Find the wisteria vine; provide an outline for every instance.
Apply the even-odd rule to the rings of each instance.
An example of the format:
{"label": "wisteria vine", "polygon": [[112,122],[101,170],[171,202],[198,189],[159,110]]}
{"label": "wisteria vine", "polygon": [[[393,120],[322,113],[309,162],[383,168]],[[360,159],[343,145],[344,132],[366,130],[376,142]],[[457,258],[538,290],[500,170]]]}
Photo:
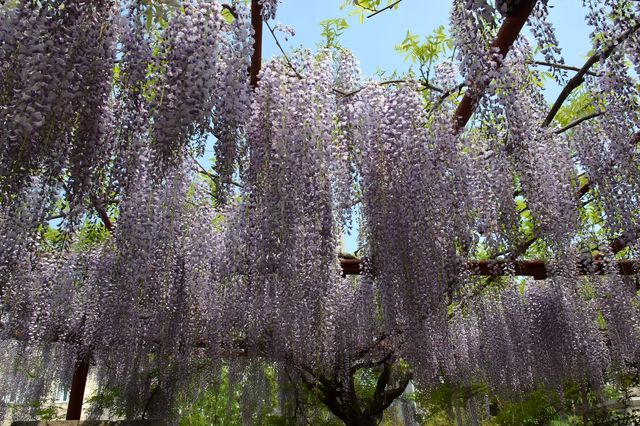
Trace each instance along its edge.
{"label": "wisteria vine", "polygon": [[[241,2],[187,0],[169,11],[166,23],[147,22],[145,6],[137,1],[0,1],[0,416],[34,417],[36,406],[20,402],[46,403],[52,386],[69,382],[77,359],[90,359],[102,393],[119,388],[118,409],[128,418],[173,417],[176,397],[220,382],[224,364],[233,385],[242,387],[245,405],[259,411],[271,386],[258,366],[263,358],[280,366],[282,382],[286,368],[296,368],[298,380],[329,376],[343,388],[351,386],[354,365],[368,365],[382,355],[385,364],[405,359],[417,384],[428,391],[445,382],[464,387],[483,382],[494,394],[515,397],[542,387],[555,392],[570,381],[598,388],[638,370],[640,347],[637,283],[614,267],[619,257],[637,258],[640,123],[638,83],[640,34],[640,12],[634,3],[584,0],[595,55],[582,87],[597,114],[566,128],[547,120],[550,107],[541,91],[543,77],[532,66],[536,45],[520,36],[504,59],[492,46],[499,21],[533,5],[533,36],[547,63],[564,64],[550,23],[548,3],[454,0],[450,25],[458,55],[437,65],[431,92],[412,73],[391,85],[363,78],[354,55],[346,49],[301,50],[289,57],[272,59],[263,66],[257,88],[248,83],[253,45],[250,10]],[[522,256],[544,258],[551,278],[537,281],[514,277],[480,277],[469,259],[514,260]],[[341,234],[358,223],[364,269],[360,278],[342,277],[338,258]],[[457,125],[455,91],[462,86],[474,101],[475,119],[463,130]],[[193,162],[213,145],[215,163],[205,177],[195,174]],[[608,274],[585,277],[580,272],[597,258]],[[259,1],[264,19],[274,18],[279,1]],[[106,214],[115,222],[95,235],[93,223]],[[90,415],[98,418],[108,410],[96,399]],[[51,233],[65,233],[65,244],[50,246]],[[622,248],[609,243],[621,235],[628,236]],[[568,74],[557,69],[556,80],[565,84]]]}

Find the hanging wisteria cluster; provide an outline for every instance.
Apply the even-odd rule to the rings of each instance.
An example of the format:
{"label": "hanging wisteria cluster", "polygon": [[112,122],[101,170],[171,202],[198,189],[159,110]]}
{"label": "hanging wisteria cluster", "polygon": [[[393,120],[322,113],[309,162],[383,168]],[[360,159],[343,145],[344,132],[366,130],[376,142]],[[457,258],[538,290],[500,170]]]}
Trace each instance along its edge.
{"label": "hanging wisteria cluster", "polygon": [[[450,359],[445,376],[452,383],[471,385],[479,382],[488,384],[502,394],[524,393],[542,386],[551,391],[561,389],[565,383],[586,383],[597,388],[607,380],[604,372],[633,373],[640,348],[634,338],[638,325],[637,309],[631,303],[635,291],[634,284],[619,278],[602,279],[598,278],[578,286],[574,281],[559,279],[527,287],[523,292],[517,282],[510,283],[498,296],[475,301],[468,314],[458,311],[452,317],[450,330],[453,355]],[[606,324],[607,332],[603,333],[603,322],[598,321],[599,311]]]}
{"label": "hanging wisteria cluster", "polygon": [[[264,64],[257,88],[248,86],[253,42],[250,12],[244,2],[186,1],[169,10],[164,25],[148,21],[144,2],[93,1],[0,1],[0,419],[11,405],[16,417],[33,417],[56,385],[69,382],[77,360],[89,360],[100,382],[91,416],[106,415],[99,396],[118,388],[117,411],[129,418],[172,417],[175,398],[220,382],[224,369],[231,384],[242,387],[244,406],[263,411],[272,387],[263,370],[264,360],[278,364],[281,384],[293,379],[284,375],[294,368],[299,380],[327,376],[336,388],[350,387],[355,366],[406,360],[418,385],[427,390],[445,383],[468,387],[481,382],[494,394],[515,397],[542,387],[555,392],[571,381],[597,388],[637,370],[640,360],[640,322],[636,282],[619,274],[616,260],[637,255],[640,121],[638,83],[640,67],[640,11],[637,3],[584,1],[595,53],[584,86],[593,117],[563,129],[554,122],[541,89],[542,76],[532,66],[535,48],[525,37],[518,38],[505,59],[491,46],[499,23],[533,7],[533,34],[547,63],[563,64],[548,16],[548,3],[454,0],[450,22],[458,56],[437,65],[430,92],[413,74],[395,82],[364,80],[352,53],[340,48],[299,52]],[[531,247],[546,263],[549,280],[516,278],[515,262],[507,262],[506,278],[478,276],[478,257],[500,262],[531,256]],[[339,259],[340,235],[357,221],[364,267],[360,278],[343,277]],[[468,128],[460,128],[455,112],[461,83],[473,101],[475,114]],[[215,139],[213,172],[194,173],[207,144]],[[259,1],[264,19],[273,19],[279,1]],[[607,275],[583,277],[584,269],[597,260]],[[47,231],[63,231],[66,243],[51,247]],[[85,230],[98,220],[104,224],[99,237],[88,238]],[[555,71],[557,82],[572,84],[571,74]]]}
{"label": "hanging wisteria cluster", "polygon": [[66,175],[65,190],[74,204],[89,192],[96,183],[94,177],[109,158],[111,147],[111,111],[108,100],[112,87],[112,74],[116,40],[118,12],[113,2],[88,3],[84,2],[65,3],[64,7],[54,4],[40,5],[36,2],[25,2],[24,6],[12,8],[4,6],[1,11],[0,78],[1,103],[0,118],[2,125],[0,169],[3,202],[21,191],[28,191],[28,182],[32,176],[41,176],[49,186],[59,185],[60,176]]}
{"label": "hanging wisteria cluster", "polygon": [[[315,58],[306,52],[295,60],[296,69],[308,77],[303,80],[292,74],[285,63],[277,60],[267,63],[261,75],[261,82],[255,93],[251,120],[247,131],[250,162],[247,166],[242,199],[234,218],[227,246],[233,249],[225,275],[233,278],[229,283],[229,297],[223,304],[229,311],[234,324],[243,324],[248,352],[266,352],[276,359],[291,360],[311,368],[332,368],[337,346],[344,349],[364,345],[376,335],[371,334],[376,327],[368,321],[358,321],[366,333],[348,323],[374,309],[373,299],[353,299],[359,288],[341,277],[338,259],[338,236],[340,221],[334,206],[346,196],[336,189],[351,179],[343,142],[334,140],[334,122],[337,105],[331,91],[341,72],[334,68],[333,56],[328,51]],[[290,167],[293,162],[300,166],[296,171]]]}

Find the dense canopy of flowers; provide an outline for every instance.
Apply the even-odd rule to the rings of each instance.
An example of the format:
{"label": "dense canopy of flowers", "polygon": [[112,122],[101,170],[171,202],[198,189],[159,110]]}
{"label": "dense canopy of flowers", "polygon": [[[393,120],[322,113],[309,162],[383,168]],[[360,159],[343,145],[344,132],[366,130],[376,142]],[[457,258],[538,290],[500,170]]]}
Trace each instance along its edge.
{"label": "dense canopy of flowers", "polygon": [[[408,363],[418,384],[428,389],[444,382],[459,384],[485,383],[494,392],[512,396],[542,386],[556,390],[569,380],[597,387],[639,366],[640,330],[636,281],[619,274],[615,259],[638,254],[640,174],[638,156],[640,113],[637,74],[640,70],[640,11],[637,3],[586,1],[587,21],[592,25],[595,60],[581,93],[596,109],[592,118],[566,130],[545,121],[549,108],[541,89],[542,76],[532,65],[535,49],[526,38],[519,38],[506,58],[498,58],[490,46],[503,8],[490,1],[454,0],[450,22],[458,57],[438,64],[430,92],[412,75],[395,84],[363,79],[353,54],[343,49],[298,52],[290,58],[276,58],[264,65],[257,88],[250,89],[248,72],[253,43],[249,12],[242,2],[235,2],[233,19],[227,20],[218,1],[188,0],[169,12],[166,24],[148,24],[144,6],[137,2],[67,1],[0,2],[0,394],[0,418],[9,401],[42,400],[54,383],[69,382],[76,359],[91,358],[103,386],[122,389],[122,411],[129,417],[169,414],[176,394],[217,382],[223,361],[242,369],[258,356],[309,371],[349,376],[351,364],[383,344]],[[515,277],[515,269],[502,278],[478,276],[472,259],[514,260],[531,248],[547,262],[550,278],[538,281]],[[356,215],[366,268],[360,278],[342,277],[338,258],[340,237]],[[562,64],[544,0],[533,11],[534,35],[546,61]],[[467,129],[455,128],[456,94],[461,82],[475,98],[476,114]],[[215,170],[204,178],[193,173],[212,135],[215,139]],[[590,263],[603,262],[607,276],[584,277],[577,262]],[[247,399],[268,388],[264,378],[254,371],[255,390],[247,387]],[[273,18],[278,1],[261,1],[264,18]],[[564,84],[569,76],[559,70],[554,76]]]}

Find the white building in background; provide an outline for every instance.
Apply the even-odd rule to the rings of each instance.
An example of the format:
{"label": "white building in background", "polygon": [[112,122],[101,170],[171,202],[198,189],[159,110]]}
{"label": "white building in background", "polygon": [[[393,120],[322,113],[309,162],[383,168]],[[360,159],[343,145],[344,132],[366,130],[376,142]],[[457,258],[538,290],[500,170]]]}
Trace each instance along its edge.
{"label": "white building in background", "polygon": [[[65,420],[70,394],[70,385],[57,384],[52,387],[49,400],[45,402],[42,408],[46,413],[48,418],[50,414],[53,420]],[[7,395],[2,398],[3,402],[9,405],[7,413],[1,426],[10,426],[14,420],[37,420],[35,419],[25,419],[27,418],[14,419],[12,413],[29,402],[24,400],[20,395]],[[85,389],[84,400],[81,419],[86,419],[88,406],[87,400],[91,397],[98,388],[96,377],[89,372]],[[12,410],[11,406],[16,407]]]}

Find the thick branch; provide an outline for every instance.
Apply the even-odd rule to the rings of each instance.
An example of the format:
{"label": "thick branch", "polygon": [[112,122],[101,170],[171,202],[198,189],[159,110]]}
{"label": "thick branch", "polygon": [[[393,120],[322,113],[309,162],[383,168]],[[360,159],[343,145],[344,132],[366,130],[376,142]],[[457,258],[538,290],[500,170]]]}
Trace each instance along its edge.
{"label": "thick branch", "polygon": [[511,261],[515,261],[522,255],[527,252],[528,249],[538,240],[535,236],[531,238],[520,244],[514,249],[508,253],[507,259]]}
{"label": "thick branch", "polygon": [[333,414],[340,418],[344,418],[345,414],[344,409],[337,399],[337,396],[334,389],[323,385],[320,380],[310,373],[309,374],[316,380],[314,382],[305,377],[305,371],[302,371],[299,377],[311,393],[317,397],[319,401],[323,403]]}
{"label": "thick branch", "polygon": [[[356,373],[360,369],[377,367],[377,366],[388,363],[394,355],[394,351],[390,348],[387,353],[382,356],[382,358],[365,360],[359,361],[361,362],[354,361],[350,369],[350,374],[352,375]],[[356,360],[360,359],[354,356],[352,359]]]}
{"label": "thick branch", "polygon": [[[500,65],[502,60],[506,55],[523,28],[536,3],[536,0],[531,0],[529,6],[523,8],[517,15],[511,16],[506,18],[500,28],[494,41],[491,45],[492,51],[497,49],[499,56],[495,58],[496,65]],[[481,93],[489,82],[485,80],[483,89],[478,93],[470,93],[468,90],[455,111],[455,124],[454,129],[457,133],[464,128],[468,122],[476,107],[478,98],[483,94]]]}
{"label": "thick branch", "polygon": [[411,378],[411,374],[406,374],[401,380],[398,387],[387,390],[388,385],[391,380],[391,375],[392,371],[390,362],[385,362],[382,372],[377,381],[375,391],[372,399],[363,413],[365,416],[375,416],[381,413],[392,404],[395,399],[402,395]]}
{"label": "thick branch", "polygon": [[383,370],[378,378],[375,389],[374,394],[374,398],[373,396],[374,402],[378,398],[380,398],[384,392],[389,381],[391,376],[391,366],[389,361],[383,363]]}
{"label": "thick branch", "polygon": [[94,207],[101,219],[105,227],[108,231],[112,233],[114,229],[114,227],[104,206],[96,198],[92,198],[92,202],[94,205]]}
{"label": "thick branch", "polygon": [[616,254],[623,250],[627,247],[637,242],[640,237],[640,227],[637,227],[634,229],[626,232],[622,235],[614,240],[610,243],[610,247],[613,253]]}
{"label": "thick branch", "polygon": [[[352,359],[360,359],[364,357],[369,353],[374,350],[378,348],[380,344],[384,342],[389,336],[387,334],[383,334],[375,338],[371,345],[368,346],[359,350],[353,355]],[[353,259],[355,260],[360,261],[357,259]]]}
{"label": "thick branch", "polygon": [[393,402],[396,399],[402,395],[412,378],[412,375],[406,375],[400,382],[398,386],[389,390],[385,391],[377,408],[371,407],[371,410],[365,413],[370,416],[375,416],[381,413],[389,407]]}

